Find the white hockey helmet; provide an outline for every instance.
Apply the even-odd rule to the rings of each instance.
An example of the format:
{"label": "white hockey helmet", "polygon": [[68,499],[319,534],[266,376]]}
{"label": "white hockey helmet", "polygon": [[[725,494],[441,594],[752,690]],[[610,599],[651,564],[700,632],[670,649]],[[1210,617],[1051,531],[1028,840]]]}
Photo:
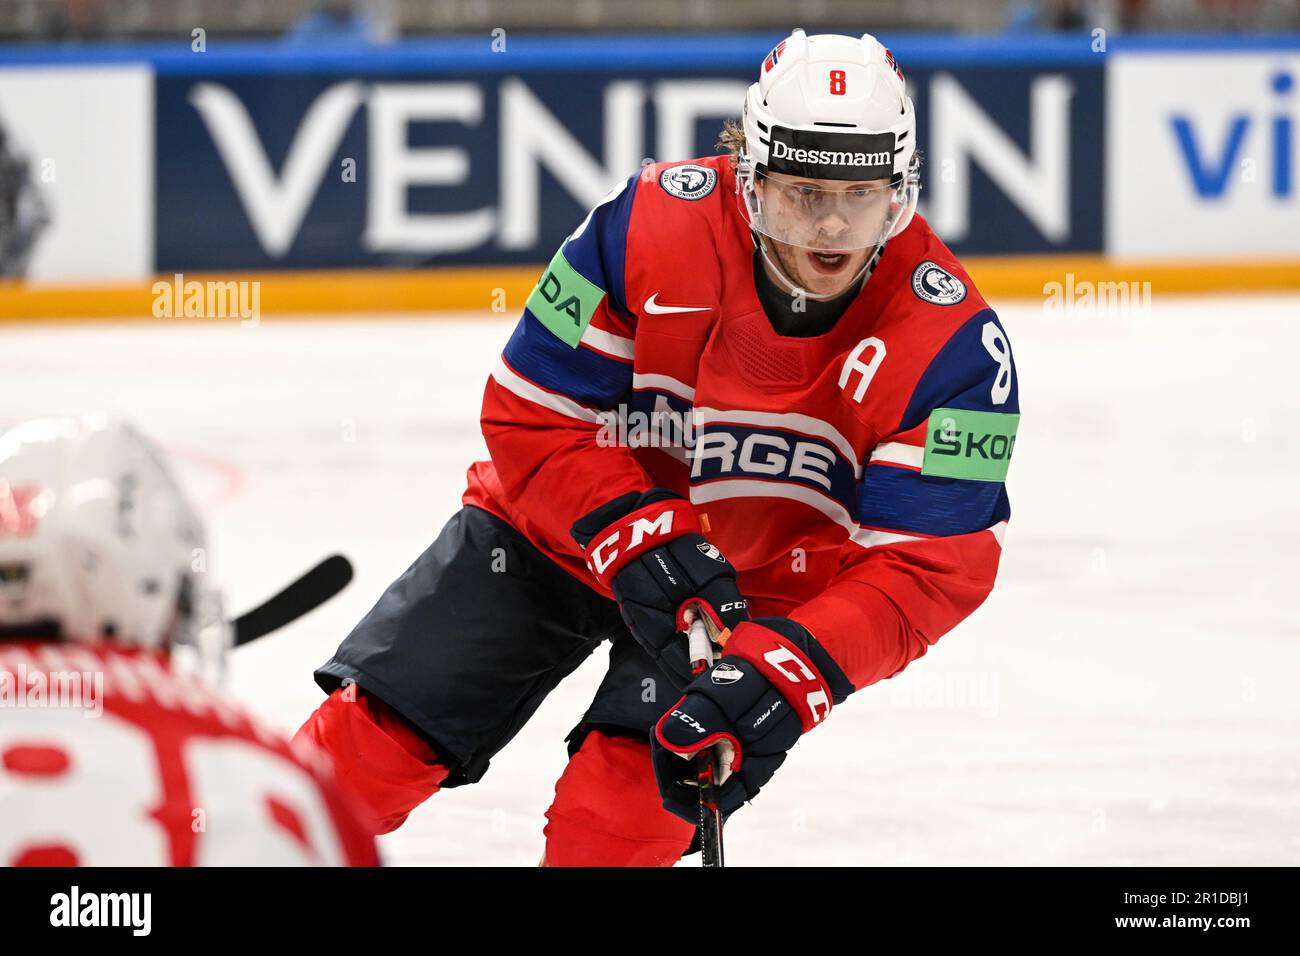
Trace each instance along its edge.
{"label": "white hockey helmet", "polygon": [[185,644],[195,648],[204,667],[211,664],[211,654],[222,651],[228,640],[216,593],[202,588],[206,560],[202,525],[158,452],[129,425],[100,415],[81,419],[48,419],[25,422],[0,436],[0,636],[52,637],[76,641],[102,641],[169,652]]}
{"label": "white hockey helmet", "polygon": [[[874,36],[808,35],[797,28],[765,57],[758,80],[748,89],[743,116],[745,150],[738,163],[737,187],[747,219],[757,234],[783,243],[815,250],[844,251],[876,247],[905,229],[915,212],[920,186],[915,110],[892,54]],[[846,226],[830,235],[816,225],[819,211],[838,210]],[[840,180],[864,185],[860,188],[818,188],[808,180]],[[792,179],[803,180],[796,189],[789,184]]]}

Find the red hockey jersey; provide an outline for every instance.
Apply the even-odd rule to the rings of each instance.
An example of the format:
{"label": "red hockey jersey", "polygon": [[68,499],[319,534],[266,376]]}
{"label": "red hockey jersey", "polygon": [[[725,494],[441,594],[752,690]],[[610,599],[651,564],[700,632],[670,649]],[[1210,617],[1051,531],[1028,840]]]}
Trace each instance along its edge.
{"label": "red hockey jersey", "polygon": [[376,865],[375,843],[338,796],[325,757],[309,746],[294,746],[200,684],[178,678],[154,655],[94,646],[54,643],[0,643],[0,865],[116,866],[197,865]]}
{"label": "red hockey jersey", "polygon": [[886,246],[874,273],[833,328],[812,338],[777,335],[759,303],[753,272],[754,243],[740,207],[728,156],[649,166],[607,195],[565,242],[544,272],[486,387],[481,423],[492,460],[472,465],[464,501],[500,515],[572,574],[597,587],[568,531],[576,518],[618,495],[661,485],[687,496],[704,519],[708,537],[734,564],[753,615],[789,615],[813,632],[858,688],[898,672],[976,608],[992,590],[1009,508],[1004,482],[1018,424],[1018,390],[1008,336],[961,266],[920,216]]}

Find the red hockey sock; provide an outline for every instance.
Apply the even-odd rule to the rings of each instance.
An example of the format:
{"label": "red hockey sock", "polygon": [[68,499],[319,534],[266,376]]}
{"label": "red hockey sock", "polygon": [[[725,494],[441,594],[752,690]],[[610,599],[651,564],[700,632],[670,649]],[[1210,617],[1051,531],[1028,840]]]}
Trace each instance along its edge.
{"label": "red hockey sock", "polygon": [[364,693],[355,686],[337,689],[300,727],[294,739],[304,738],[331,756],[339,785],[366,816],[366,823],[374,833],[388,833],[402,824],[413,809],[437,791],[450,770],[438,761],[438,756],[405,721],[380,700]]}
{"label": "red hockey sock", "polygon": [[545,866],[670,866],[679,860],[691,843],[696,828],[663,809],[653,773],[648,742],[631,738],[610,736],[593,731],[588,734],[579,751],[571,758],[556,786],[556,798],[547,812]]}

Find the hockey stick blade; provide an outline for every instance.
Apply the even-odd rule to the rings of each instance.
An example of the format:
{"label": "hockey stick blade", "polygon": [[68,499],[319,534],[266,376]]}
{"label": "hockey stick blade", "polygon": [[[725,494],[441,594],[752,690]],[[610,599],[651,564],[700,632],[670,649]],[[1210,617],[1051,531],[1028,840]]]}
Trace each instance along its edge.
{"label": "hockey stick blade", "polygon": [[336,554],[327,558],[265,602],[241,615],[232,622],[234,647],[242,646],[278,629],[307,614],[337,594],[353,579],[352,564],[344,556]]}

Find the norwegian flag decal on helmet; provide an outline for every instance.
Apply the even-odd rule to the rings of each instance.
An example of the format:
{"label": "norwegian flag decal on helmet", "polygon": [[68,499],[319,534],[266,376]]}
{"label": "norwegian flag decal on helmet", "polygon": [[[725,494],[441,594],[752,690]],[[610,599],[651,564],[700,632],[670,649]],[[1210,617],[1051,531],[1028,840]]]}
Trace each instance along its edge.
{"label": "norwegian flag decal on helmet", "polygon": [[891,51],[886,47],[884,50],[884,56],[887,63],[894,71],[900,80],[905,80],[901,70],[896,61]]}
{"label": "norwegian flag decal on helmet", "polygon": [[770,52],[764,62],[764,72],[770,71],[778,62],[786,44],[784,39]]}

